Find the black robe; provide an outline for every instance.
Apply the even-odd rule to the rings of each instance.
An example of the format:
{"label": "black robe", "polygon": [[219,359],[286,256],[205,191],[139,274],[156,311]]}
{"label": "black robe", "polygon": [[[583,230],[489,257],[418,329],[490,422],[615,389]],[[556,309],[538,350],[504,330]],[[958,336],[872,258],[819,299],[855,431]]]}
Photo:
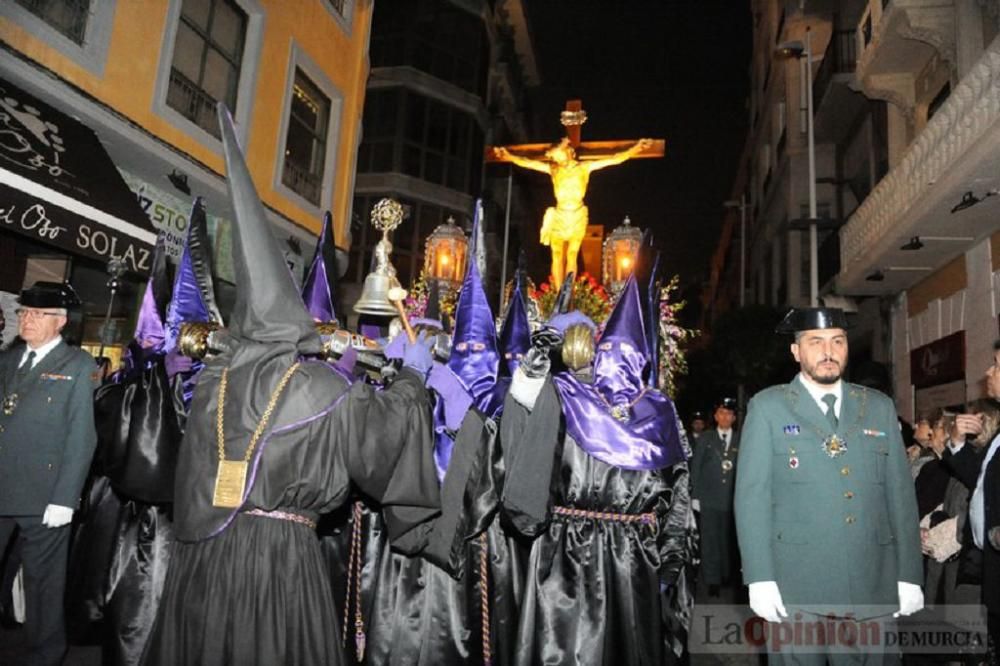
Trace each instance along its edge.
{"label": "black robe", "polygon": [[230,365],[229,390],[224,409],[227,459],[240,459],[274,389],[294,358],[285,345],[246,343],[206,364],[197,386],[182,447],[176,481],[175,528],[177,539],[159,612],[142,662],[148,666],[187,664],[244,666],[338,664],[344,661],[328,572],[314,530],[303,523],[245,514],[247,510],[282,511],[312,520],[347,501],[352,482],[382,505],[388,536],[402,551],[417,552],[426,545],[431,521],[441,510],[432,454],[431,413],[421,376],[405,368],[390,387],[380,392],[358,382],[352,388],[324,362],[306,362],[292,375],[260,442],[247,478],[248,496],[240,510],[213,507],[212,497],[217,468],[216,407],[222,369]]}
{"label": "black robe", "polygon": [[[83,638],[86,623],[100,622],[105,665],[110,666],[136,666],[139,662],[154,619],[166,577],[173,534],[171,517],[175,469],[182,431],[184,404],[167,375],[163,354],[148,352],[133,344],[130,350],[137,362],[114,383],[104,384],[95,394],[95,416],[98,432],[98,447],[90,489],[85,498],[70,560],[71,581],[67,604],[78,641]],[[184,375],[174,377],[175,384],[184,380]]]}
{"label": "black robe", "polygon": [[[507,462],[508,481],[504,490],[504,508],[513,524],[526,535],[534,536],[527,571],[516,646],[516,664],[548,664],[625,665],[676,663],[682,649],[691,601],[684,570],[695,556],[687,463],[648,472],[619,469],[591,457],[566,433],[558,396],[550,380],[545,384],[531,413],[508,396],[501,428]],[[557,507],[618,514],[656,514],[652,524],[560,515],[553,511]]]}
{"label": "black robe", "polygon": [[498,519],[499,496],[503,481],[503,462],[495,425],[476,410],[468,411],[457,434],[442,489],[442,515],[437,519],[428,547],[420,557],[410,557],[390,550],[387,543],[378,561],[377,581],[369,621],[366,663],[379,666],[410,665],[512,664],[518,612],[522,592],[523,548],[505,534]]}

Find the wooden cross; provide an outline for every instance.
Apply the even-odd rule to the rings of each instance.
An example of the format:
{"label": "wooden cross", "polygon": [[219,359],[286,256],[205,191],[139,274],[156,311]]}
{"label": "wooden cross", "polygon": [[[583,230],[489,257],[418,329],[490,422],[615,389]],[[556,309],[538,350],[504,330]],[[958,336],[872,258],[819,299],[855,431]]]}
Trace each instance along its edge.
{"label": "wooden cross", "polygon": [[[570,142],[577,154],[577,159],[584,161],[604,158],[626,149],[634,144],[636,140],[581,141],[581,128],[586,119],[581,100],[567,100],[562,119]],[[546,150],[552,147],[552,143],[532,143],[506,146],[509,151],[521,156],[538,159],[542,158]],[[632,159],[649,158],[659,158],[665,156],[665,139],[655,139],[650,147],[633,156]],[[485,146],[484,156],[486,163],[498,163],[509,162],[509,159],[495,156],[494,146]]]}

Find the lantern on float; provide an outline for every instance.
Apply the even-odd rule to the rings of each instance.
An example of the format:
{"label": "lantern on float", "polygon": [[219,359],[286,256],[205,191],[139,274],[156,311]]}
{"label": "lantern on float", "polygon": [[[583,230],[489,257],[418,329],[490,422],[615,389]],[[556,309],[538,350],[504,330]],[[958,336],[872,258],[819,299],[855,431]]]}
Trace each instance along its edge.
{"label": "lantern on float", "polygon": [[631,226],[630,218],[626,216],[622,224],[615,228],[603,242],[602,253],[602,264],[603,270],[602,281],[606,289],[613,294],[620,292],[629,276],[633,272],[641,243],[642,233],[640,229]]}
{"label": "lantern on float", "polygon": [[440,284],[452,289],[458,288],[465,276],[468,246],[468,240],[462,230],[456,225],[453,217],[449,216],[447,222],[438,226],[425,241],[424,266],[424,275],[426,279],[437,280]]}

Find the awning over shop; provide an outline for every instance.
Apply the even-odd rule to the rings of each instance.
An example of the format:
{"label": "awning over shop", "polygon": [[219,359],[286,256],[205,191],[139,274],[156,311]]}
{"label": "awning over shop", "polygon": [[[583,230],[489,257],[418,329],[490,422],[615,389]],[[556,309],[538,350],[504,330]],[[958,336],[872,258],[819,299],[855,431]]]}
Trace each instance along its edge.
{"label": "awning over shop", "polygon": [[116,257],[124,260],[130,271],[148,272],[156,236],[156,230],[125,183],[93,131],[78,121],[44,103],[5,80],[0,78],[0,226],[74,254],[84,255],[105,262]]}

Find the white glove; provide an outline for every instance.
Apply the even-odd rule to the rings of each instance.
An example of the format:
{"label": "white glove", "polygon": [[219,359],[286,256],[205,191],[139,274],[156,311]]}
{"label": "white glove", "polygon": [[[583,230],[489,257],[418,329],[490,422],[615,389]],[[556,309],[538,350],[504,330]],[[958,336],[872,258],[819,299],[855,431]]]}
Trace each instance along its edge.
{"label": "white glove", "polygon": [[899,611],[893,613],[893,617],[908,616],[920,611],[924,606],[924,598],[922,590],[920,586],[915,584],[899,581],[898,582]]}
{"label": "white glove", "polygon": [[780,593],[775,581],[762,581],[749,584],[749,605],[755,614],[770,622],[780,622],[782,617],[787,618],[788,614],[783,605]]}
{"label": "white glove", "polygon": [[698,499],[692,499],[691,502],[691,506],[692,510],[696,512],[700,512],[700,500]]}
{"label": "white glove", "polygon": [[530,411],[533,409],[538,396],[545,382],[546,376],[532,378],[527,376],[520,366],[515,371],[513,375],[510,387],[510,393],[514,400]]}
{"label": "white glove", "polygon": [[42,524],[47,527],[52,528],[61,527],[70,523],[74,512],[72,508],[53,504],[49,504],[45,509],[42,520]]}

